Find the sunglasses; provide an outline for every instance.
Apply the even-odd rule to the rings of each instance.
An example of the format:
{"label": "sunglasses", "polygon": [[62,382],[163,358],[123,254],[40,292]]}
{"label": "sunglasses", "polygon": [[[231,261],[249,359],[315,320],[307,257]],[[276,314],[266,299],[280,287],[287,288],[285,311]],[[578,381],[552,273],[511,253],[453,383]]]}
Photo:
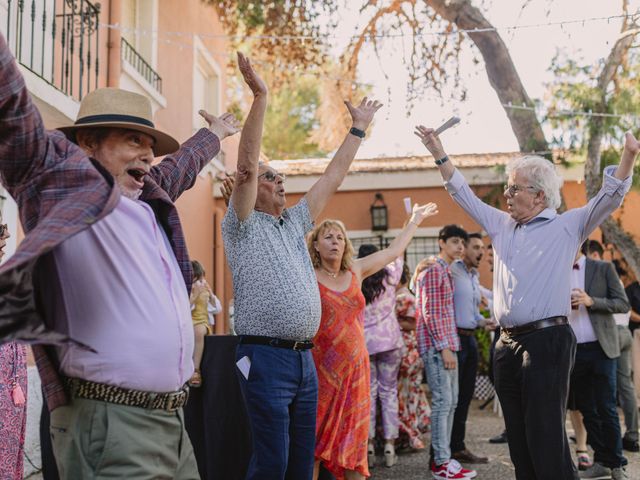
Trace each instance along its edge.
{"label": "sunglasses", "polygon": [[258,176],[259,177],[257,178],[264,177],[266,181],[270,182],[274,182],[279,176],[284,183],[286,177],[285,174],[268,170]]}

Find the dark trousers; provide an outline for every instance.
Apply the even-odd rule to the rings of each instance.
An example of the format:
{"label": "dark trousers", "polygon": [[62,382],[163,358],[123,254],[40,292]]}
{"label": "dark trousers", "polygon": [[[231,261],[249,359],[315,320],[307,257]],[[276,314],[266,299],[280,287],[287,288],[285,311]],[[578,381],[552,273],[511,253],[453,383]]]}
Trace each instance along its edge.
{"label": "dark trousers", "polygon": [[571,387],[575,394],[576,404],[584,418],[584,424],[587,431],[588,441],[594,451],[594,461],[610,468],[615,468],[623,465],[621,430],[616,405],[616,382],[617,358],[612,359],[606,356],[598,341],[579,344],[577,347],[575,364],[571,377]]}
{"label": "dark trousers", "polygon": [[240,344],[237,350],[237,361],[247,356],[251,362],[247,380],[240,374],[251,427],[253,442],[253,452],[248,468],[246,480],[311,480],[313,476],[318,383],[314,361],[310,350],[298,351],[264,345]]}
{"label": "dark trousers", "polygon": [[579,479],[573,463],[565,429],[565,422],[570,373],[574,363],[576,347],[575,336],[569,325],[560,325],[510,337],[503,331],[496,345],[494,364],[495,386],[504,414],[511,459],[515,467],[516,480],[564,480]]}
{"label": "dark trousers", "polygon": [[466,449],[464,441],[466,430],[466,424],[469,408],[475,388],[475,382],[478,366],[479,358],[477,342],[475,336],[470,336],[460,335],[461,350],[457,352],[458,366],[458,377],[459,385],[458,400],[453,421],[453,425],[450,445],[452,454]]}

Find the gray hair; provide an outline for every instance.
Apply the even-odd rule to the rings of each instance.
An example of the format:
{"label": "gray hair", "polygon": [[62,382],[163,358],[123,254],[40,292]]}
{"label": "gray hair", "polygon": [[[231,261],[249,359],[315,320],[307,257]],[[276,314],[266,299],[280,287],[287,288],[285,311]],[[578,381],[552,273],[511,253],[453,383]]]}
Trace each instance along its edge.
{"label": "gray hair", "polygon": [[561,204],[561,195],[560,190],[563,184],[563,179],[557,172],[555,166],[551,161],[539,156],[528,155],[514,160],[509,163],[506,168],[507,175],[518,172],[527,178],[531,187],[544,193],[547,208],[557,209]]}

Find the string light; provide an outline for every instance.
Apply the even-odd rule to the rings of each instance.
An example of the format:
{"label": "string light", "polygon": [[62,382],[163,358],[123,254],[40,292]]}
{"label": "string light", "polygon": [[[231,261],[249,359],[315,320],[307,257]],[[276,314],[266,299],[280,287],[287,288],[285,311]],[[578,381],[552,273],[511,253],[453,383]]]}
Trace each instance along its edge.
{"label": "string light", "polygon": [[[600,112],[585,111],[567,110],[563,109],[561,110],[546,110],[545,116],[553,117],[554,116],[581,116],[592,117],[615,118],[619,118],[636,119],[640,118],[640,115],[630,114],[600,113]],[[505,108],[517,110],[522,110],[538,112],[542,113],[543,112],[535,107],[524,105],[515,105],[511,103],[503,104],[501,105]]]}
{"label": "string light", "polygon": [[[241,35],[198,33],[179,31],[146,30],[127,27],[117,24],[99,23],[100,27],[128,32],[157,35],[161,34],[171,36],[198,36],[202,38],[221,39],[237,39],[282,40],[286,42],[296,40],[327,40],[343,38],[351,40],[358,39],[359,35],[339,35],[329,34],[307,35]],[[482,28],[445,30],[432,32],[422,32],[414,35],[419,37],[426,36],[451,36],[463,34],[469,34],[473,35],[481,33],[495,32],[503,30],[508,32],[518,30],[558,26],[562,28],[567,25],[580,24],[583,28],[586,23],[615,20],[622,19],[636,19],[638,14],[621,14],[605,17],[594,17],[579,19],[521,25],[495,26]],[[365,38],[403,38],[414,34],[399,32],[395,33],[377,34],[373,35],[367,34]]]}

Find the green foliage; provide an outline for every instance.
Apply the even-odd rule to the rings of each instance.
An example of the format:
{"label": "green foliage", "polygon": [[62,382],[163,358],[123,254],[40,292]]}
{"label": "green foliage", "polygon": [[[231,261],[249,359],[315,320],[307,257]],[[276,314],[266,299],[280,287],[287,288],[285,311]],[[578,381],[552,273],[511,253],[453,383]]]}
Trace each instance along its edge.
{"label": "green foliage", "polygon": [[265,121],[263,147],[265,153],[269,158],[278,159],[308,158],[326,155],[317,144],[310,141],[311,134],[320,127],[317,112],[320,102],[320,85],[317,78],[309,77],[302,77],[295,87],[284,86],[271,96]]}
{"label": "green foliage", "polygon": [[[556,78],[548,87],[552,106],[549,111],[548,119],[554,130],[552,145],[567,147],[576,152],[584,159],[586,155],[589,129],[595,117],[567,115],[565,111],[593,112],[620,115],[612,117],[600,117],[604,131],[601,167],[618,163],[624,140],[624,133],[631,128],[637,135],[638,121],[637,115],[640,110],[640,54],[632,50],[617,72],[611,88],[604,92],[598,87],[598,76],[604,65],[604,59],[597,65],[582,65],[576,61],[556,55],[550,69]],[[634,186],[638,187],[640,180],[637,176],[640,172],[640,165],[635,165]]]}
{"label": "green foliage", "polygon": [[489,371],[490,361],[490,349],[492,341],[491,340],[490,332],[483,329],[476,329],[475,336],[477,341],[479,354],[479,358],[478,375],[488,375]]}

